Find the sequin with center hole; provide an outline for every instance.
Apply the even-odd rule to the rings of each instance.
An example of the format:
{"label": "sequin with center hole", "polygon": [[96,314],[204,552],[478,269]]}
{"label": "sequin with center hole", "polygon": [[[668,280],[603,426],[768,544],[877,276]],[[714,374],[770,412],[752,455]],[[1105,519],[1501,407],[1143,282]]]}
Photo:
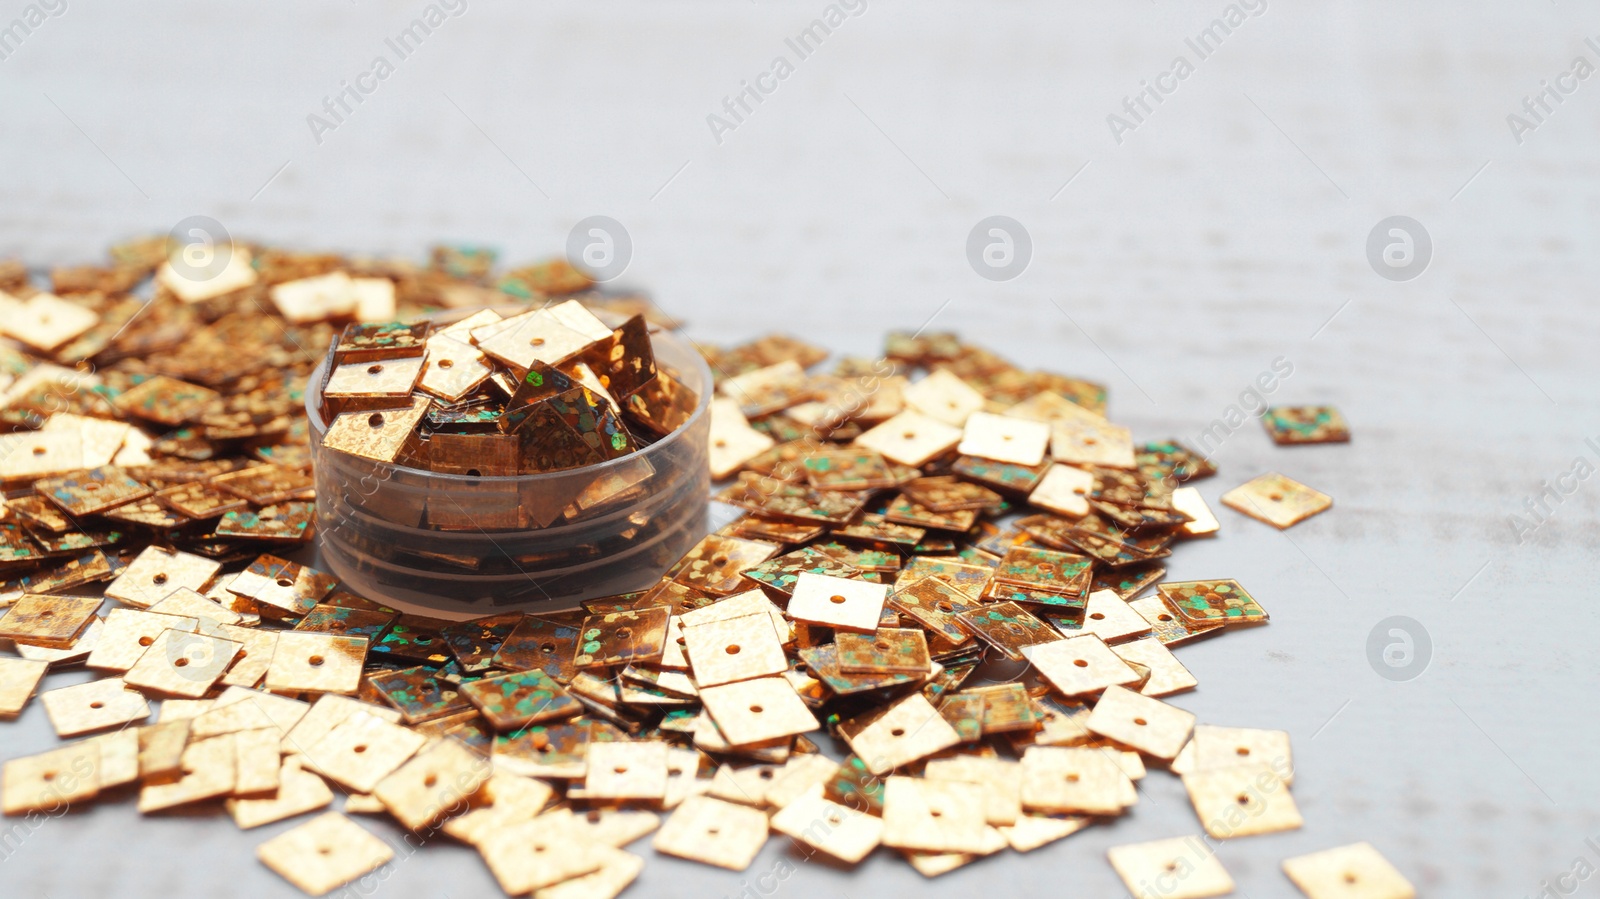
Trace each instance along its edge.
{"label": "sequin with center hole", "polygon": [[710,407],[710,426],[708,454],[712,478],[718,480],[728,477],[746,462],[772,448],[776,442],[773,438],[751,428],[735,400],[724,397],[713,400]]}
{"label": "sequin with center hole", "polygon": [[370,793],[382,779],[397,769],[421,749],[427,740],[421,735],[372,715],[357,712],[335,726],[324,736],[304,751],[305,761],[312,770],[357,793]]}
{"label": "sequin with center hole", "polygon": [[1086,723],[1087,730],[1153,757],[1170,762],[1189,740],[1196,719],[1193,714],[1119,685],[1113,685],[1106,688]]}
{"label": "sequin with center hole", "polygon": [[221,568],[220,563],[194,554],[151,546],[143,550],[105,590],[106,597],[136,608],[147,608],[176,590],[184,587],[201,592]]}
{"label": "sequin with center hole", "polygon": [[633,662],[648,662],[660,658],[663,652],[670,610],[664,608],[649,609],[619,612],[589,617],[582,625],[574,664],[580,668],[618,665]]}
{"label": "sequin with center hole", "polygon": [[1197,816],[1208,834],[1219,839],[1263,834],[1297,829],[1304,823],[1288,788],[1269,763],[1257,763],[1187,773],[1182,778]]}
{"label": "sequin with center hole", "polygon": [[569,327],[548,309],[537,309],[470,332],[479,349],[516,370],[527,371],[536,361],[557,366],[578,355],[595,342],[591,338]]}
{"label": "sequin with center hole", "polygon": [[1070,518],[1080,518],[1090,513],[1088,497],[1094,486],[1094,475],[1076,467],[1057,463],[1051,465],[1027,497],[1030,504]]}
{"label": "sequin with center hole", "polygon": [[760,566],[775,555],[778,548],[769,543],[722,536],[712,534],[705,537],[667,572],[667,576],[677,583],[715,595],[725,595],[737,592],[744,586],[740,573]]}
{"label": "sequin with center hole", "polygon": [[278,646],[278,633],[273,630],[266,630],[255,627],[240,627],[234,624],[221,624],[215,632],[225,640],[232,640],[240,647],[232,665],[222,676],[220,683],[225,686],[257,686],[266,675]]}
{"label": "sequin with center hole", "polygon": [[1293,781],[1293,763],[1289,734],[1279,730],[1223,727],[1197,724],[1188,750],[1192,752],[1190,765],[1181,771],[1174,768],[1175,773],[1186,773],[1247,764],[1268,763],[1277,775],[1288,785]]}
{"label": "sequin with center hole", "polygon": [[148,486],[126,474],[122,469],[107,465],[74,474],[39,480],[34,483],[35,492],[48,499],[69,515],[78,516],[97,514],[148,496],[153,492]]}
{"label": "sequin with center hole", "polygon": [[39,478],[62,474],[82,468],[83,440],[81,432],[70,431],[33,431],[0,435],[0,482],[23,484]]}
{"label": "sequin with center hole", "polygon": [[388,844],[337,812],[328,812],[261,844],[257,849],[257,857],[268,867],[308,895],[321,896],[388,864],[395,856]]}
{"label": "sequin with center hole", "polygon": [[668,746],[662,743],[636,742],[610,742],[593,744],[588,751],[588,768],[584,784],[585,795],[591,800],[614,801],[646,801],[659,802],[665,798],[668,779]]}
{"label": "sequin with center hole", "polygon": [[7,816],[19,816],[33,813],[54,814],[74,804],[93,800],[100,791],[100,754],[98,745],[88,741],[81,741],[39,754],[10,759],[0,769],[0,812]]}
{"label": "sequin with center hole", "polygon": [[889,460],[911,466],[921,466],[935,457],[955,448],[962,438],[962,430],[945,422],[915,411],[905,410],[862,434],[855,442],[859,445],[876,451]]}
{"label": "sequin with center hole", "polygon": [[559,815],[547,814],[517,824],[493,834],[478,844],[477,848],[501,888],[509,895],[522,895],[597,871],[602,863],[598,844],[572,836]]}
{"label": "sequin with center hole", "polygon": [[367,656],[368,641],[365,637],[293,632],[281,632],[265,677],[265,686],[271,691],[293,693],[300,692],[354,694],[359,686],[363,666]]}
{"label": "sequin with center hole", "polygon": [[37,594],[23,594],[0,619],[0,637],[21,643],[63,650],[72,646],[94,618],[101,604],[99,598]]}
{"label": "sequin with center hole", "polygon": [[427,356],[417,387],[436,397],[451,402],[459,401],[483,384],[495,372],[484,353],[469,344],[444,333],[429,338],[427,342]]}
{"label": "sequin with center hole", "polygon": [[902,397],[906,405],[920,413],[952,426],[960,427],[975,413],[984,408],[986,401],[982,394],[961,378],[945,369],[937,369],[920,379],[911,383],[902,390]]}
{"label": "sequin with center hole", "polygon": [[1301,483],[1276,473],[1266,473],[1223,494],[1221,498],[1223,505],[1284,530],[1333,506],[1332,498]]}
{"label": "sequin with center hole", "polygon": [[171,630],[194,632],[200,622],[195,618],[130,609],[112,609],[105,621],[100,640],[85,662],[92,669],[120,673],[129,670],[164,631]]}
{"label": "sequin with center hole", "polygon": [[770,615],[763,610],[750,614],[713,620],[682,628],[682,645],[697,684],[702,688],[781,673],[788,667],[781,639],[776,632]]}
{"label": "sequin with center hole", "polygon": [[431,399],[425,396],[412,398],[408,407],[376,411],[345,412],[337,416],[323,437],[322,445],[355,456],[381,462],[394,462],[418,423],[427,412]]}
{"label": "sequin with center hole", "polygon": [[1101,748],[1050,746],[1032,746],[1024,752],[1021,763],[1023,804],[1026,809],[1037,812],[1116,815],[1137,801],[1137,791],[1110,751]]}
{"label": "sequin with center hole", "polygon": [[495,731],[510,732],[531,724],[567,718],[579,714],[584,708],[544,671],[531,670],[489,677],[462,684],[460,694],[476,708]]}
{"label": "sequin with center hole", "polygon": [[199,699],[216,684],[241,649],[241,645],[231,641],[180,630],[168,630],[161,633],[122,678],[130,686],[170,696]]}
{"label": "sequin with center hole", "polygon": [[372,793],[399,822],[414,832],[422,831],[473,795],[490,777],[492,766],[489,760],[467,748],[458,741],[446,738],[421,751],[376,784]]}
{"label": "sequin with center hole", "polygon": [[766,814],[759,810],[704,796],[692,796],[685,800],[664,824],[653,840],[653,848],[661,853],[737,871],[747,869],[766,842],[769,825]]}
{"label": "sequin with center hole", "polygon": [[1147,635],[1153,630],[1152,625],[1114,592],[1109,590],[1098,590],[1089,594],[1081,629],[1086,633],[1093,633],[1108,643],[1116,643]]}
{"label": "sequin with center hole", "polygon": [[486,671],[493,667],[492,658],[522,619],[521,613],[506,613],[452,624],[441,631],[458,664],[467,672],[474,673]]}
{"label": "sequin with center hole", "polygon": [[1048,424],[1020,418],[976,411],[965,421],[963,437],[957,448],[958,453],[992,461],[1030,467],[1043,463],[1051,438],[1051,430]]}
{"label": "sequin with center hole", "polygon": [[888,592],[887,585],[803,572],[797,578],[788,607],[789,618],[862,633],[876,630]]}
{"label": "sequin with center hole", "polygon": [[335,694],[322,694],[301,717],[290,726],[284,735],[282,749],[285,754],[306,754],[309,749],[341,723],[358,713],[368,714],[381,720],[393,723],[400,719],[400,713],[396,709],[374,705],[354,699]]}
{"label": "sequin with center hole", "polygon": [[1118,469],[1134,469],[1136,465],[1130,430],[1103,420],[1081,419],[1060,419],[1052,423],[1050,454],[1055,461],[1075,465],[1092,465]]}
{"label": "sequin with center hole", "polygon": [[920,629],[881,628],[870,634],[840,633],[836,638],[840,671],[846,674],[884,672],[918,674],[927,672],[931,661],[924,632]]}
{"label": "sequin with center hole", "polygon": [[961,741],[960,735],[949,725],[930,702],[919,693],[914,693],[889,706],[866,716],[840,723],[840,732],[852,751],[870,773],[878,775],[958,745]]}
{"label": "sequin with center hole", "polygon": [[1216,856],[1214,848],[1202,837],[1195,835],[1113,847],[1106,852],[1111,865],[1136,899],[1207,899],[1232,893],[1235,884]]}
{"label": "sequin with center hole", "polygon": [[1072,697],[1097,693],[1111,686],[1126,686],[1139,683],[1140,676],[1125,662],[1113,653],[1097,635],[1088,634],[1025,648],[1023,653],[1045,679],[1065,696]]}
{"label": "sequin with center hole", "polygon": [[316,569],[270,555],[262,555],[227,584],[228,591],[250,601],[255,610],[269,617],[298,619],[307,613],[336,587],[337,579]]}
{"label": "sequin with center hole", "polygon": [[1197,624],[1212,624],[1233,625],[1265,622],[1269,616],[1259,604],[1237,581],[1229,580],[1170,582],[1159,585],[1158,590],[1168,606],[1186,621]]}
{"label": "sequin with center hole", "polygon": [[899,581],[888,600],[889,606],[912,618],[954,645],[961,645],[972,638],[962,626],[958,616],[983,604],[978,598],[976,591],[972,593],[963,592],[941,577],[929,575],[909,582]]}
{"label": "sequin with center hole", "polygon": [[1412,884],[1369,843],[1362,842],[1284,859],[1282,865],[1285,874],[1310,899],[1414,899],[1416,892]]}
{"label": "sequin with center hole", "polygon": [[812,849],[849,864],[859,863],[881,843],[883,828],[882,819],[818,795],[807,795],[784,806],[771,820],[771,828]]}
{"label": "sequin with center hole", "polygon": [[1175,613],[1161,596],[1150,596],[1132,601],[1128,604],[1152,625],[1152,634],[1165,645],[1170,646],[1188,642],[1211,633],[1220,633],[1223,628],[1222,622],[1189,622],[1186,618]]}
{"label": "sequin with center hole", "polygon": [[1113,645],[1111,650],[1126,662],[1140,664],[1150,669],[1151,675],[1139,689],[1144,696],[1160,697],[1191,689],[1199,684],[1192,674],[1160,640],[1153,636]]}
{"label": "sequin with center hole", "polygon": [[961,626],[974,636],[994,647],[1012,661],[1022,661],[1031,647],[1063,641],[1062,635],[1043,621],[1033,615],[1014,602],[1005,601],[983,604],[955,616]]}
{"label": "sequin with center hole", "polygon": [[576,670],[572,662],[578,648],[579,626],[525,615],[494,655],[493,666],[514,671],[539,669],[558,681],[569,681]]}
{"label": "sequin with center hole", "polygon": [[927,852],[982,852],[985,846],[985,803],[983,787],[975,783],[890,776],[885,781],[883,824],[883,843],[892,847]]}
{"label": "sequin with center hole", "polygon": [[367,676],[367,683],[373,694],[398,709],[407,725],[417,725],[473,709],[471,703],[460,693],[457,685],[445,679],[438,670],[425,666],[416,666],[395,671],[375,672]]}
{"label": "sequin with center hole", "polygon": [[785,679],[780,677],[762,677],[714,687],[702,688],[700,697],[707,711],[730,743],[736,746],[766,741],[812,731],[820,726],[815,717]]}
{"label": "sequin with center hole", "polygon": [[1032,547],[1017,546],[1010,549],[994,569],[993,578],[996,582],[1025,587],[1070,597],[1085,596],[1091,583],[1093,560],[1086,556]]}

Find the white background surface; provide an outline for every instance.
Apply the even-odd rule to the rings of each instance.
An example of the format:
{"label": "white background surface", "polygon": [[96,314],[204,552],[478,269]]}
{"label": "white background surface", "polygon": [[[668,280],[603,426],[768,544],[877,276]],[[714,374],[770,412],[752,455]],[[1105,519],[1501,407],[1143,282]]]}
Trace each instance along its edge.
{"label": "white background surface", "polygon": [[[113,4],[71,0],[0,64],[0,251],[38,264],[95,260],[107,244],[204,213],[242,236],[298,247],[419,254],[436,238],[490,242],[515,262],[560,251],[574,222],[601,213],[625,223],[636,251],[625,281],[650,288],[696,339],[726,344],[782,329],[846,352],[873,352],[888,328],[945,327],[1024,364],[1104,380],[1114,415],[1141,439],[1192,437],[1279,355],[1296,367],[1272,400],[1338,403],[1356,430],[1350,446],[1275,449],[1253,423],[1224,443],[1206,497],[1274,468],[1334,495],[1334,510],[1283,534],[1219,507],[1225,533],[1174,555],[1172,577],[1236,576],[1273,612],[1271,625],[1180,650],[1202,687],[1174,701],[1214,724],[1287,728],[1294,737],[1302,831],[1228,842],[1219,853],[1247,897],[1289,896],[1282,857],[1369,839],[1429,896],[1530,897],[1582,855],[1600,865],[1600,776],[1594,764],[1596,480],[1588,479],[1524,545],[1507,522],[1544,480],[1566,473],[1600,429],[1594,392],[1598,79],[1590,78],[1519,145],[1505,117],[1588,49],[1600,14],[1576,2],[1272,4],[1233,33],[1139,129],[1114,142],[1105,117],[1174,59],[1223,2],[914,4],[877,0],[837,31],[720,145],[705,119],[825,7],[823,2],[467,4],[318,145],[305,117],[377,55],[424,3]],[[225,817],[138,819],[128,800],[49,821],[0,862],[0,893],[9,897],[296,895],[252,859],[254,846],[289,824],[240,835]],[[1009,853],[929,883],[885,852],[851,872],[799,861],[776,839],[744,876],[651,856],[634,896],[732,896],[785,861],[797,867],[776,889],[793,896],[1120,895],[1106,847],[1199,831],[1177,780],[1152,774],[1132,814],[1026,856]],[[473,852],[441,843],[398,865],[379,896],[475,896],[494,889]],[[963,252],[968,229],[988,214],[1012,215],[1031,231],[1035,257],[1022,277],[999,285],[976,277]],[[1428,272],[1407,284],[1379,279],[1365,259],[1367,231],[1393,213],[1422,220],[1436,245]],[[1420,619],[1433,639],[1430,667],[1408,683],[1379,678],[1366,655],[1368,631],[1394,613]],[[38,704],[0,733],[0,757],[22,756],[55,743]],[[24,9],[6,0],[0,24]],[[47,689],[84,677],[56,673]]]}

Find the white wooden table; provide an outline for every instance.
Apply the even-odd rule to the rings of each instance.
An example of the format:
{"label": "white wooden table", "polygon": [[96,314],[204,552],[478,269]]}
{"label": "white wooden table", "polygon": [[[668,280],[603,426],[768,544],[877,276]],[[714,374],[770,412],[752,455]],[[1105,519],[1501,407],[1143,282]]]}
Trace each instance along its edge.
{"label": "white wooden table", "polygon": [[[420,255],[437,238],[497,244],[513,262],[558,252],[580,218],[606,214],[626,226],[633,255],[621,282],[649,287],[699,340],[730,343],[781,329],[850,353],[874,352],[888,328],[952,329],[1023,364],[1101,379],[1112,388],[1112,414],[1142,438],[1194,438],[1280,356],[1294,366],[1271,400],[1338,403],[1357,434],[1349,446],[1275,449],[1253,422],[1222,441],[1206,499],[1265,470],[1279,470],[1334,495],[1334,510],[1283,534],[1222,509],[1223,535],[1175,554],[1173,577],[1236,576],[1269,606],[1272,625],[1181,650],[1202,688],[1174,701],[1214,724],[1286,728],[1294,737],[1302,831],[1227,842],[1219,853],[1245,896],[1289,896],[1281,858],[1362,839],[1372,841],[1429,896],[1536,896],[1581,858],[1600,866],[1600,775],[1595,766],[1597,490],[1586,478],[1521,542],[1509,518],[1580,457],[1599,467],[1595,358],[1600,80],[1568,77],[1579,54],[1599,65],[1600,13],[1569,0],[1516,4],[1271,3],[1230,30],[1204,33],[1224,2],[939,4],[872,1],[825,32],[807,29],[825,2],[460,4],[427,34],[406,31],[425,3],[125,4],[71,0],[26,34],[4,32],[23,5],[0,5],[0,253],[38,263],[88,261],[110,242],[207,214],[238,235],[287,245]],[[219,817],[138,820],[128,801],[32,825],[0,820],[0,888],[6,897],[297,895],[253,860],[254,846],[288,824],[242,835]],[[1010,895],[1120,895],[1105,849],[1199,830],[1177,780],[1153,773],[1133,813],[1026,856],[1006,854],[929,883],[883,852],[852,873],[801,860],[776,839],[742,876],[653,856],[631,895],[966,896],[997,888]],[[441,843],[399,863],[376,892],[393,897],[481,896],[493,886],[471,850]],[[1392,214],[1416,218],[1431,236],[1433,257],[1419,278],[1391,282],[1368,262],[1368,231]],[[1012,281],[979,278],[965,250],[969,230],[991,214],[1017,219],[1031,237],[1031,261]],[[1410,681],[1382,678],[1366,647],[1375,624],[1394,614],[1417,620],[1432,643],[1427,668]],[[36,752],[55,742],[37,705],[0,733],[0,757]],[[1574,88],[1532,128],[1507,123],[1543,81]],[[347,83],[372,88],[330,127],[327,99]],[[736,121],[723,102],[749,84],[772,89]],[[1135,121],[1124,104],[1148,82],[1162,101]]]}

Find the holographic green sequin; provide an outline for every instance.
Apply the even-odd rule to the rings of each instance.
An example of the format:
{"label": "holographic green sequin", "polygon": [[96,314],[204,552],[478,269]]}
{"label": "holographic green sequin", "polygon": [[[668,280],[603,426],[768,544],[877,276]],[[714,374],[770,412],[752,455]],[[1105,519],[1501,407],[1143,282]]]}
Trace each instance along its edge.
{"label": "holographic green sequin", "polygon": [[583,706],[550,677],[541,671],[534,670],[481,679],[465,685],[460,689],[464,697],[476,707],[494,730],[501,732],[511,731],[530,724],[571,717],[582,712]]}
{"label": "holographic green sequin", "polygon": [[396,615],[381,611],[353,608],[345,608],[328,604],[318,604],[295,625],[295,630],[351,636],[365,636],[371,641],[377,641],[395,619]]}
{"label": "holographic green sequin", "polygon": [[368,680],[372,687],[400,712],[405,724],[416,724],[470,709],[471,705],[459,692],[456,686],[438,676],[434,670],[424,665],[386,673],[369,675]]}
{"label": "holographic green sequin", "polygon": [[1160,594],[1175,611],[1189,621],[1230,624],[1253,623],[1267,620],[1269,616],[1256,600],[1234,580],[1218,580],[1164,583],[1158,587]]}
{"label": "holographic green sequin", "polygon": [[442,630],[447,622],[413,616],[402,616],[382,638],[373,644],[370,651],[377,658],[399,659],[417,662],[436,667],[449,662],[451,658]]}
{"label": "holographic green sequin", "polygon": [[814,547],[803,548],[772,558],[761,564],[742,572],[743,577],[755,582],[776,598],[785,598],[791,595],[800,573],[812,573],[844,578],[858,578],[863,571],[846,561]]}
{"label": "holographic green sequin", "polygon": [[522,619],[522,614],[511,613],[462,622],[443,628],[440,632],[464,672],[477,673],[488,670],[492,665],[493,657]]}
{"label": "holographic green sequin", "polygon": [[1124,600],[1132,599],[1145,589],[1160,581],[1166,572],[1164,567],[1153,564],[1126,567],[1118,570],[1102,570],[1095,573],[1092,583],[1091,591],[1106,589],[1111,590]]}
{"label": "holographic green sequin", "polygon": [[857,756],[853,754],[846,758],[832,777],[824,783],[824,792],[828,799],[858,811],[881,816],[883,811],[884,783],[883,779],[867,770],[865,763]]}
{"label": "holographic green sequin", "polygon": [[1092,579],[1093,560],[1085,556],[1051,550],[1028,547],[1012,547],[994,570],[994,581],[1010,586],[1019,586],[1034,591],[1057,593],[1067,597],[1085,596]]}
{"label": "holographic green sequin", "polygon": [[940,706],[939,711],[942,717],[953,727],[964,742],[972,742],[981,738],[983,733],[984,698],[979,694],[971,693],[949,695]]}
{"label": "holographic green sequin", "polygon": [[570,680],[575,671],[573,660],[576,653],[579,631],[577,626],[526,615],[506,639],[493,658],[494,667],[516,671],[539,670],[557,681],[565,682]]}
{"label": "holographic green sequin", "polygon": [[1263,424],[1276,444],[1301,444],[1339,442],[1346,442],[1351,438],[1348,426],[1338,409],[1330,406],[1277,406],[1268,408],[1262,417]]}
{"label": "holographic green sequin", "polygon": [[1049,459],[1033,467],[991,461],[971,456],[960,456],[951,468],[954,472],[996,489],[1016,493],[1029,493],[1036,487],[1051,463]]}

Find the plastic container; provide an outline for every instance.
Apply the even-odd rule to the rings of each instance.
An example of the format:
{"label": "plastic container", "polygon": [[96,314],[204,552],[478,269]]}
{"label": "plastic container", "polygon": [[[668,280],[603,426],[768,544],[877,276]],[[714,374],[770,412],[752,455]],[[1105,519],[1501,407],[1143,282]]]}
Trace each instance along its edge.
{"label": "plastic container", "polygon": [[[509,477],[479,477],[445,474],[365,459],[320,447],[327,425],[320,412],[321,367],[311,376],[306,398],[316,482],[320,564],[360,595],[439,617],[466,618],[508,611],[568,609],[585,599],[642,589],[654,583],[706,533],[709,472],[707,453],[712,376],[700,353],[668,331],[651,335],[655,359],[700,396],[692,417],[675,432],[627,456],[584,468]],[[447,523],[449,530],[422,526],[429,521]],[[546,527],[528,524],[553,518]]]}

